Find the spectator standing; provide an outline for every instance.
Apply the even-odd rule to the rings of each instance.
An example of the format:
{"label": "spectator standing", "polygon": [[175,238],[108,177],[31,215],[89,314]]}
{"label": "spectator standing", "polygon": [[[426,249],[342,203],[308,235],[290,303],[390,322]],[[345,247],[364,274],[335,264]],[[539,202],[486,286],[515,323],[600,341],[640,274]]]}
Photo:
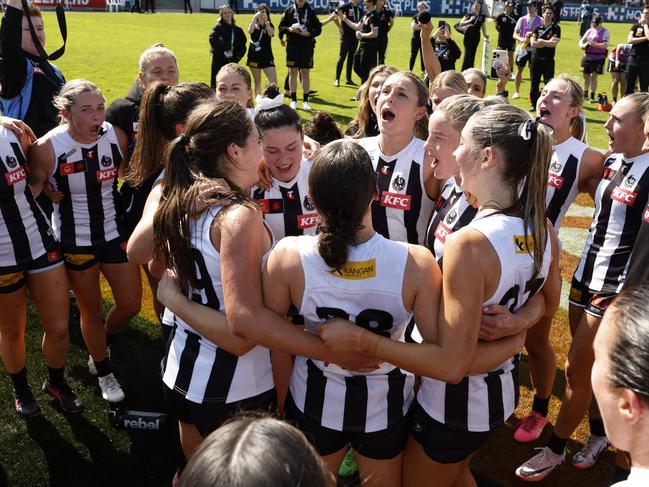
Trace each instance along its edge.
{"label": "spectator standing", "polygon": [[339,12],[339,20],[355,31],[356,38],[360,41],[359,45],[354,57],[354,70],[363,83],[367,80],[371,70],[377,65],[378,47],[379,15],[376,9],[376,0],[365,0],[365,13],[362,19],[354,25],[346,16]]}
{"label": "spectator standing", "polygon": [[[339,82],[343,67],[346,61],[346,79],[345,83],[352,86],[356,85],[352,79],[352,72],[354,60],[354,56],[358,47],[358,40],[356,37],[356,31],[343,21],[338,23],[340,24],[340,49],[339,56],[336,68],[335,86],[339,86]],[[353,0],[341,6],[338,10],[343,15],[353,24],[358,23],[363,17],[364,11],[362,5],[360,5],[360,0]]]}
{"label": "spectator standing", "polygon": [[191,5],[191,0],[183,0],[184,9],[184,13],[187,14],[188,9],[189,11],[190,12],[188,13],[193,14],[193,9]]}
{"label": "spectator standing", "polygon": [[514,13],[516,20],[517,20],[522,17],[523,17],[523,13],[525,9],[525,1],[523,0],[515,0]]}
{"label": "spectator standing", "polygon": [[[413,16],[411,23],[412,34],[411,43],[411,50],[409,66],[409,70],[412,71],[418,55],[421,49],[421,29],[419,21],[419,15],[428,10],[428,5],[422,1],[417,4],[418,13]],[[422,71],[424,70],[423,59],[420,57],[420,63]]]}
{"label": "spectator standing", "polygon": [[553,0],[550,2],[554,12],[554,22],[558,24],[559,22],[560,24],[561,13],[562,7],[563,9],[564,4],[563,0]]}
{"label": "spectator standing", "polygon": [[559,26],[553,21],[554,11],[551,5],[546,5],[543,9],[543,24],[534,29],[531,38],[531,45],[533,49],[530,67],[531,79],[530,97],[532,106],[529,111],[536,111],[536,103],[540,94],[539,84],[543,76],[545,85],[554,77],[555,59],[555,55],[556,47],[560,40],[561,30]]}
{"label": "spectator standing", "polygon": [[579,42],[579,47],[584,50],[585,54],[582,60],[582,68],[584,80],[584,95],[587,96],[590,88],[590,102],[595,103],[595,95],[597,88],[597,76],[603,73],[604,64],[608,50],[608,45],[610,37],[609,31],[602,26],[602,17],[598,15],[593,17],[592,26],[582,37]]}
{"label": "spectator standing", "polygon": [[531,60],[532,50],[530,43],[532,33],[542,22],[540,17],[536,13],[536,4],[531,0],[527,0],[527,14],[519,19],[514,30],[514,38],[520,43],[517,48],[516,53],[516,58],[515,62],[517,67],[515,79],[515,90],[512,99],[519,99],[519,92],[523,71],[527,63]]}
{"label": "spectator standing", "polygon": [[473,67],[475,62],[475,57],[480,40],[480,31],[481,29],[486,39],[490,38],[487,33],[485,24],[486,18],[482,11],[482,5],[478,2],[474,2],[470,12],[466,14],[460,22],[460,26],[466,28],[464,36],[464,57],[462,67],[462,71]]}
{"label": "spectator standing", "polygon": [[450,25],[444,21],[440,21],[440,25],[431,38],[431,42],[442,71],[455,70],[456,61],[460,59],[462,54],[460,48],[451,37],[451,32]]}
{"label": "spectator standing", "polygon": [[378,13],[379,20],[378,43],[378,65],[385,64],[385,58],[388,42],[388,33],[391,29],[394,23],[394,14],[385,0],[376,0],[376,9]]}
{"label": "spectator standing", "polygon": [[613,48],[608,58],[608,70],[611,74],[612,79],[611,90],[614,103],[617,102],[618,92],[622,97],[626,91],[627,82],[626,69],[632,46],[629,44],[619,44]]}
{"label": "spectator standing", "polygon": [[212,56],[210,83],[211,88],[216,88],[215,77],[222,66],[231,62],[238,63],[245,53],[247,40],[244,31],[236,25],[233,10],[228,6],[224,5],[219,10],[220,17],[211,32],[209,38]]}
{"label": "spectator standing", "polygon": [[640,91],[645,92],[649,89],[649,6],[644,6],[638,23],[634,24],[629,32],[627,42],[632,45],[630,58],[627,65],[627,69],[626,73],[627,77],[626,94],[630,94],[634,92],[637,80],[639,79]]}
{"label": "spectator standing", "polygon": [[308,99],[310,92],[310,70],[314,65],[313,57],[316,37],[321,34],[322,26],[313,9],[306,0],[297,0],[286,9],[279,25],[280,37],[286,36],[286,63],[289,70],[289,87],[291,99],[290,107],[297,110],[297,91],[298,71],[301,77],[303,92],[303,98],[302,109],[309,112],[311,108],[308,103]]}
{"label": "spectator standing", "polygon": [[514,16],[514,0],[508,0],[505,4],[505,11],[495,18],[495,26],[498,33],[498,49],[508,51],[509,66],[513,67],[515,45],[514,30],[516,27],[517,22]]}
{"label": "spectator standing", "polygon": [[147,13],[148,13],[150,8],[151,12],[152,13],[156,13],[155,6],[155,0],[145,0],[144,2],[145,10],[143,10]]}
{"label": "spectator standing", "polygon": [[583,36],[589,28],[590,26],[593,13],[593,7],[590,5],[589,0],[582,0],[582,3],[579,9],[578,17],[579,29],[579,33],[580,37],[584,37]]}
{"label": "spectator standing", "polygon": [[249,24],[248,31],[250,35],[250,45],[248,51],[247,63],[252,73],[254,81],[254,89],[256,95],[261,95],[262,91],[261,72],[264,71],[269,83],[277,84],[277,78],[272,49],[271,39],[274,35],[274,26],[270,20],[270,12],[268,8],[265,4],[259,4],[256,8],[256,13]]}

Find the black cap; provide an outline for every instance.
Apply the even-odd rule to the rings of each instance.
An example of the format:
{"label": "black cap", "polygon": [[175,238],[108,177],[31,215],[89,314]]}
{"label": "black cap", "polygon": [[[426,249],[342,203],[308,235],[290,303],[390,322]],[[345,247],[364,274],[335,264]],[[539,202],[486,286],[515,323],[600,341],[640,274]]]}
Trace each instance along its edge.
{"label": "black cap", "polygon": [[599,15],[593,15],[592,19],[592,23],[596,25],[598,25],[602,23],[603,22],[603,18]]}
{"label": "black cap", "polygon": [[532,0],[528,0],[526,3],[527,6],[536,6],[536,2]]}

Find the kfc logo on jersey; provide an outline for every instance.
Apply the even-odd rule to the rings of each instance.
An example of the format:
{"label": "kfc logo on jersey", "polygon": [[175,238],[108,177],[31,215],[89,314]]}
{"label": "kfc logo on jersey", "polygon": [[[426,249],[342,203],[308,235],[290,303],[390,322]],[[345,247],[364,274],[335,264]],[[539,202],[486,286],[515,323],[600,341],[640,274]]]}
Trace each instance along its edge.
{"label": "kfc logo on jersey", "polygon": [[392,186],[395,191],[401,191],[405,188],[406,182],[404,178],[400,176],[398,176],[392,181]]}
{"label": "kfc logo on jersey", "polygon": [[316,209],[315,208],[309,196],[307,194],[304,199],[303,204],[304,208],[308,211],[313,211]]}
{"label": "kfc logo on jersey", "polygon": [[17,167],[18,163],[16,158],[12,156],[7,156],[6,161],[6,163],[9,168],[13,168]]}
{"label": "kfc logo on jersey", "polygon": [[560,190],[564,182],[564,178],[558,175],[551,173],[548,176],[548,180],[547,185]]}
{"label": "kfc logo on jersey", "polygon": [[449,225],[452,225],[455,221],[457,219],[458,215],[457,211],[454,209],[446,216],[445,221],[445,223]]}
{"label": "kfc logo on jersey", "polygon": [[112,168],[104,170],[96,171],[96,174],[97,182],[103,182],[115,179],[117,176],[117,168]]}
{"label": "kfc logo on jersey", "polygon": [[628,206],[633,206],[637,193],[630,191],[625,189],[618,185],[613,191],[611,195],[611,199],[620,203],[624,204]]}
{"label": "kfc logo on jersey", "polygon": [[562,169],[562,165],[557,162],[558,161],[554,161],[551,163],[550,170],[551,172],[555,174],[560,174]]}
{"label": "kfc logo on jersey", "polygon": [[452,230],[445,225],[444,222],[440,222],[435,232],[435,236],[437,240],[438,240],[443,244],[445,244],[446,239],[449,235],[453,233]]}
{"label": "kfc logo on jersey", "polygon": [[112,159],[108,156],[102,156],[100,163],[102,167],[110,167],[112,164]]}
{"label": "kfc logo on jersey", "polygon": [[319,222],[319,215],[315,213],[311,214],[298,215],[297,220],[297,225],[298,229],[302,229],[309,228],[316,226]]}
{"label": "kfc logo on jersey", "polygon": [[5,173],[5,177],[8,185],[13,185],[19,183],[27,178],[27,173],[25,167],[19,167],[18,169]]}
{"label": "kfc logo on jersey", "polygon": [[384,191],[382,194],[380,202],[381,206],[393,208],[406,211],[410,210],[411,204],[411,196],[407,195],[397,194]]}

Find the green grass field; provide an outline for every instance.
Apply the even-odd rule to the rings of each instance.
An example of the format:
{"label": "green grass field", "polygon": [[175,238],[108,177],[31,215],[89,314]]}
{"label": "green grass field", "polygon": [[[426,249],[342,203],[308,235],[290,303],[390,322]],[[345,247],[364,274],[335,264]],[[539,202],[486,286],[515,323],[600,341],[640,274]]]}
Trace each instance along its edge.
{"label": "green grass field", "polygon": [[[40,350],[41,331],[36,316],[31,309],[27,334],[29,380],[44,411],[41,418],[25,422],[13,412],[10,382],[2,367],[0,375],[0,485],[23,486],[160,486],[169,484],[179,453],[174,427],[161,432],[142,432],[116,429],[107,420],[108,407],[101,399],[95,379],[88,375],[86,366],[87,354],[76,322],[71,323],[71,345],[67,369],[70,382],[83,399],[86,409],[82,415],[67,416],[58,411],[38,389],[46,373]],[[139,53],[147,46],[162,41],[178,55],[182,81],[208,81],[210,60],[207,36],[217,16],[209,15],[158,14],[154,15],[73,13],[68,16],[69,39],[67,53],[58,63],[68,79],[83,77],[94,81],[102,88],[109,102],[127,92],[136,76]],[[162,349],[158,327],[151,312],[149,298],[145,298],[143,312],[113,347],[115,369],[127,392],[127,408],[154,411],[164,409],[158,370]],[[475,460],[474,465],[483,485],[521,485],[514,479],[513,468],[530,455],[533,445],[516,445],[510,437],[522,414],[530,408],[531,399],[525,361],[523,359],[521,406],[510,422],[493,435]],[[354,90],[347,87],[333,88],[334,69],[338,51],[338,39],[335,27],[328,24],[318,40],[312,86],[319,91],[313,99],[313,107],[331,112],[343,124],[354,115],[354,105],[348,101]],[[607,452],[600,463],[591,471],[580,471],[566,466],[546,481],[545,485],[565,485],[602,486],[611,484],[612,452]],[[583,228],[588,225],[588,201],[584,198],[567,221],[564,245],[564,281],[569,279],[584,238]],[[570,342],[564,309],[557,316],[551,337],[557,353],[557,379],[550,414],[555,419],[563,386],[563,362]],[[563,37],[557,56],[557,73],[566,72],[579,77],[580,54],[576,45],[577,32],[575,23],[562,23]],[[407,68],[410,45],[409,18],[399,18],[391,35],[387,61],[400,68]],[[587,105],[590,145],[606,148],[606,137],[601,125],[606,115]],[[59,46],[54,15],[46,14],[50,51]],[[628,25],[609,25],[613,42],[621,42],[626,36]],[[284,52],[276,41],[275,54],[279,78],[284,76]],[[585,431],[583,423],[569,446],[572,452],[584,440]],[[244,27],[251,16],[240,15],[237,20]],[[526,77],[521,93],[528,94],[529,83]],[[601,78],[607,90],[611,77],[605,75]],[[110,291],[105,289],[106,304],[110,302]],[[488,91],[492,94],[496,85],[492,81]],[[495,33],[491,23],[489,28],[495,43]],[[528,108],[527,101],[519,101],[520,106]]]}

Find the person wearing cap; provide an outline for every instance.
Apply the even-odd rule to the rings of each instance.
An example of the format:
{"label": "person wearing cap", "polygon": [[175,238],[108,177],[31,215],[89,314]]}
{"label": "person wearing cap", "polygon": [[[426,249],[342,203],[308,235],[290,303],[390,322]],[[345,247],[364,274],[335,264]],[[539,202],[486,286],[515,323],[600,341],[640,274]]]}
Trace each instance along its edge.
{"label": "person wearing cap", "polygon": [[505,50],[508,52],[509,66],[513,66],[515,45],[514,30],[516,26],[517,22],[514,16],[514,0],[507,0],[505,4],[505,11],[495,18],[495,26],[498,33],[498,41],[497,48],[500,50]]}
{"label": "person wearing cap", "polygon": [[542,22],[541,18],[537,14],[536,5],[534,1],[528,0],[527,5],[528,14],[518,19],[514,32],[514,37],[519,43],[516,53],[516,58],[515,62],[517,67],[515,79],[515,90],[512,99],[520,98],[519,91],[522,80],[522,76],[523,70],[527,63],[531,60],[532,52],[532,48],[530,42],[533,30],[540,26]]}
{"label": "person wearing cap", "polygon": [[579,41],[579,47],[584,50],[584,56],[581,63],[584,80],[584,95],[587,96],[590,88],[590,101],[592,104],[595,100],[595,95],[597,88],[597,78],[599,74],[603,74],[604,65],[606,58],[610,36],[609,31],[602,26],[603,18],[596,14],[592,19],[592,27],[588,29]]}
{"label": "person wearing cap", "polygon": [[532,57],[530,65],[530,74],[531,82],[530,93],[531,107],[530,111],[536,111],[536,104],[540,94],[540,82],[542,76],[546,85],[554,76],[555,60],[555,55],[556,47],[560,40],[561,34],[561,28],[553,21],[554,11],[551,5],[547,4],[543,8],[543,23],[534,29],[531,36],[530,43],[533,49]]}
{"label": "person wearing cap", "polygon": [[589,0],[582,0],[582,4],[579,8],[578,20],[579,26],[580,37],[584,35],[589,28],[593,14],[593,7],[590,5]]}

